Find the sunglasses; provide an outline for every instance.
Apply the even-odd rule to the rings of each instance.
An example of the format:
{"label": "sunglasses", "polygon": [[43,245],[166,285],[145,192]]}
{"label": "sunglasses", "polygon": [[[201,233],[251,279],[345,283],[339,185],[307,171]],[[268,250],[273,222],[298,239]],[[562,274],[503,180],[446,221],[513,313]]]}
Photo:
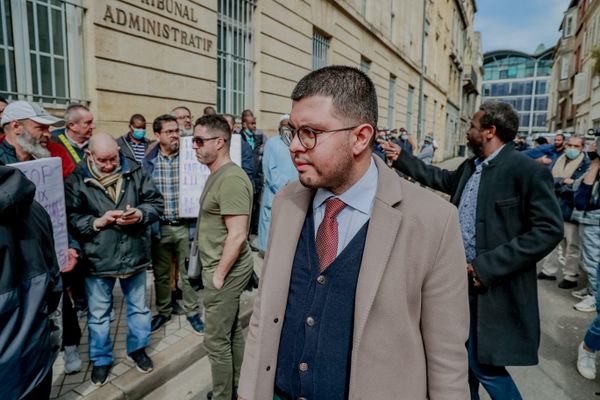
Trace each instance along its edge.
{"label": "sunglasses", "polygon": [[[204,146],[205,142],[221,138],[220,136],[208,138],[203,138],[198,136],[194,136],[192,139],[192,142],[198,146]],[[222,139],[225,141],[226,141],[224,138]]]}

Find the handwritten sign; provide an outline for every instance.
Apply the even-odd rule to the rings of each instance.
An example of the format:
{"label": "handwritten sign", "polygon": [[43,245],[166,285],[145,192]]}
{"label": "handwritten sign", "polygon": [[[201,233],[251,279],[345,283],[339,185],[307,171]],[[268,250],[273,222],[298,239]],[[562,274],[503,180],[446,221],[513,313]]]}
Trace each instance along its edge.
{"label": "handwritten sign", "polygon": [[12,166],[22,171],[28,179],[34,183],[36,187],[35,200],[43,206],[48,213],[51,219],[56,253],[59,265],[62,271],[66,266],[68,261],[68,239],[64,188],[61,158],[54,157],[12,164]]}
{"label": "handwritten sign", "polygon": [[[181,218],[197,218],[199,211],[199,202],[206,182],[211,171],[203,164],[197,161],[195,151],[192,147],[192,136],[180,137],[180,155],[179,160],[180,175],[179,179],[180,197],[179,208]],[[241,166],[241,136],[235,133],[231,138],[230,154],[232,161]]]}

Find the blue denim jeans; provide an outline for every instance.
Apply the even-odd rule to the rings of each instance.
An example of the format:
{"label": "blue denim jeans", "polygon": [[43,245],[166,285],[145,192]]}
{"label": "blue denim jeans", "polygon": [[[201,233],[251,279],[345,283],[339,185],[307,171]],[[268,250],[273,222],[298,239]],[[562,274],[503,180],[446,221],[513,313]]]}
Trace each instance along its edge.
{"label": "blue denim jeans", "polygon": [[476,319],[477,313],[477,303],[476,299],[470,299],[470,309],[471,313],[470,324],[470,336],[467,343],[468,352],[469,372],[468,378],[470,390],[471,400],[479,400],[479,387],[480,383],[488,393],[492,400],[522,400],[520,393],[508,371],[503,366],[483,365],[478,362],[476,350],[477,346],[476,339],[477,341],[476,329],[477,323]]}
{"label": "blue denim jeans", "polygon": [[580,224],[579,227],[580,238],[581,256],[588,278],[588,287],[592,295],[596,296],[597,282],[597,267],[600,262],[600,225],[592,225]]}
{"label": "blue denim jeans", "polygon": [[[113,305],[113,298],[112,293],[117,278],[87,276],[85,280],[86,291],[89,309],[88,315],[89,345],[90,359],[94,366],[103,366],[112,364],[112,343],[110,335],[110,315]],[[146,303],[146,270],[124,279],[119,278],[127,308],[127,315],[128,333],[126,341],[127,354],[146,347],[149,343],[151,315]]]}
{"label": "blue denim jeans", "polygon": [[[590,349],[594,351],[600,351],[600,280],[597,280],[596,283],[597,287],[596,296],[596,307],[597,313],[596,317],[589,327],[584,338],[584,342],[586,346]],[[600,264],[598,264],[596,268],[599,273],[600,271]]]}

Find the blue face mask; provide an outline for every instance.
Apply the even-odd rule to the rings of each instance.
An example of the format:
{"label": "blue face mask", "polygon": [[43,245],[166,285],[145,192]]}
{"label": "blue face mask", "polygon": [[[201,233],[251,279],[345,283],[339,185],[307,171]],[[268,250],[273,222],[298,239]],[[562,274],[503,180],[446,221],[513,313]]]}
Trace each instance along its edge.
{"label": "blue face mask", "polygon": [[133,129],[132,135],[136,140],[140,140],[144,138],[145,136],[145,130],[143,129]]}
{"label": "blue face mask", "polygon": [[571,160],[572,160],[576,158],[580,155],[580,150],[572,148],[569,148],[565,150],[565,156]]}

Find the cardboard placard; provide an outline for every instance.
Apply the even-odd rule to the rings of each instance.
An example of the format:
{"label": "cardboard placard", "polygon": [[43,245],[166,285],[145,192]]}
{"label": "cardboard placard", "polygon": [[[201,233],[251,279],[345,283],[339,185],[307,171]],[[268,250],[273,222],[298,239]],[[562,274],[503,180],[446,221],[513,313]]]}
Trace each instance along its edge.
{"label": "cardboard placard", "polygon": [[61,159],[57,157],[53,157],[12,164],[10,165],[22,171],[28,179],[34,183],[36,187],[35,200],[42,205],[49,215],[52,221],[53,233],[56,254],[61,271],[67,266],[68,258],[68,248],[69,242],[67,228],[65,198]]}

